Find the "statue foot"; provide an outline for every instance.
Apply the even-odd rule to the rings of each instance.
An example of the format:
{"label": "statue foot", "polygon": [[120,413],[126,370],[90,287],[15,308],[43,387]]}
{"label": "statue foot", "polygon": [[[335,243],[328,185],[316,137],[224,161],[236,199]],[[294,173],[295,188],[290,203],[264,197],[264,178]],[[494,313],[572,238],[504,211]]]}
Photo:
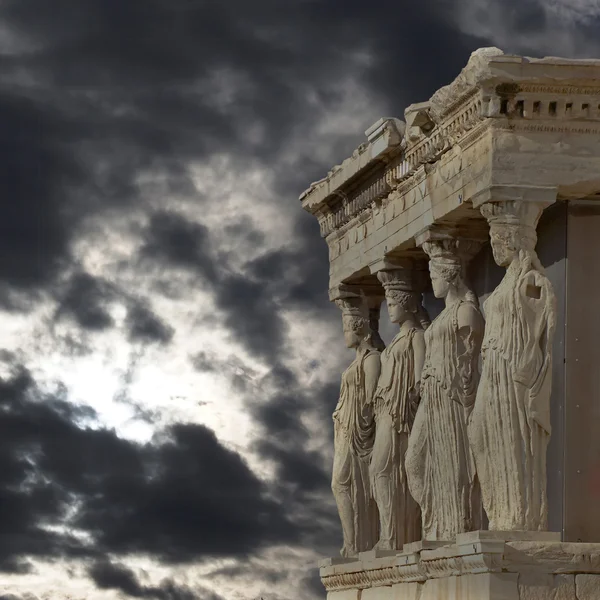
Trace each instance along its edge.
{"label": "statue foot", "polygon": [[357,556],[356,552],[355,552],[350,548],[346,545],[344,545],[340,551],[340,555],[344,558],[353,558]]}

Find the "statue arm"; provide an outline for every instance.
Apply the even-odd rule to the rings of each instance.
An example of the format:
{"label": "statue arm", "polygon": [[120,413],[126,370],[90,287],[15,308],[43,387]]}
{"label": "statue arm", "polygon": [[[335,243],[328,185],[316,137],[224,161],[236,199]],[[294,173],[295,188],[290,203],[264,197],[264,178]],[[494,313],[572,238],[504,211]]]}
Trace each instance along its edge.
{"label": "statue arm", "polygon": [[458,325],[459,347],[457,371],[458,379],[456,383],[460,403],[467,409],[472,408],[476,394],[478,382],[478,363],[484,327],[483,317],[477,308],[470,304],[462,304],[459,309],[457,315]]}
{"label": "statue arm", "polygon": [[379,354],[370,354],[365,359],[363,364],[364,366],[365,384],[366,402],[368,404],[373,402],[378,382],[381,369],[381,366]]}
{"label": "statue arm", "polygon": [[409,428],[412,429],[417,410],[420,403],[420,390],[421,376],[425,359],[426,348],[423,330],[419,330],[415,332],[412,343],[413,350],[414,386],[408,392],[408,410]]}
{"label": "statue arm", "polygon": [[550,401],[552,374],[552,346],[556,321],[556,299],[551,285],[546,277],[536,272],[532,272],[524,280],[519,290],[523,304],[522,313],[530,322],[524,324],[528,334],[525,338],[526,344],[523,350],[518,372],[515,375],[515,380],[529,388],[529,415],[549,434],[551,430],[550,415]]}
{"label": "statue arm", "polygon": [[533,387],[545,370],[546,366],[546,359],[552,352],[551,346],[556,315],[555,298],[550,284],[546,277],[534,271],[530,271],[521,281],[518,290],[519,305],[517,307],[519,325],[522,331],[523,346],[517,359],[515,377],[517,381],[529,388]]}
{"label": "statue arm", "polygon": [[424,333],[421,329],[415,332],[413,340],[414,364],[414,372],[415,388],[419,389],[420,385],[421,375],[424,365],[426,348],[425,344]]}

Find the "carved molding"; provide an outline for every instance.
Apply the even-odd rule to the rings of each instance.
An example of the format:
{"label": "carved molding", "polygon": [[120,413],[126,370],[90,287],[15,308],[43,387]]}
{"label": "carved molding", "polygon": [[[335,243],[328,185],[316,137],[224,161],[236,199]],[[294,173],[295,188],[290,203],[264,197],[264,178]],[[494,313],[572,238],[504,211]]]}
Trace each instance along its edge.
{"label": "carved molding", "polygon": [[[395,195],[401,195],[416,184],[420,176],[419,171],[422,166],[437,163],[441,156],[457,145],[464,147],[473,143],[488,130],[491,124],[503,118],[506,122],[499,127],[511,130],[557,133],[600,134],[600,86],[581,88],[565,86],[538,86],[520,86],[518,93],[512,97],[499,95],[486,96],[483,90],[475,90],[448,112],[443,122],[434,125],[430,132],[406,140],[404,151],[395,158],[375,176],[349,193],[341,189],[333,192],[331,198],[340,200],[335,204],[329,204],[321,209],[318,215],[322,236],[326,238],[336,232],[342,235],[354,223],[356,218],[379,208]],[[571,99],[575,95],[595,96],[595,98]],[[425,109],[415,112],[421,116]],[[413,126],[406,131],[418,129]],[[549,99],[548,94],[556,96]]]}
{"label": "carved molding", "polygon": [[[321,580],[327,591],[338,591],[346,589],[362,589],[413,582],[423,583],[427,580],[484,573],[517,572],[529,572],[533,570],[549,573],[600,574],[600,563],[598,559],[600,548],[599,544],[529,541],[503,541],[498,538],[490,549],[482,550],[480,544],[458,544],[444,547],[434,552],[425,550],[414,553],[400,552],[393,556],[350,562],[321,568]],[[492,532],[474,532],[485,535]]]}
{"label": "carved molding", "polygon": [[483,121],[481,95],[473,95],[460,109],[450,114],[447,120],[439,125],[434,124],[433,129],[426,134],[422,134],[416,139],[407,143],[404,151],[396,158],[391,160],[389,166],[374,177],[370,177],[366,182],[351,192],[340,189],[333,192],[331,197],[336,203],[321,208],[318,215],[322,237],[327,237],[338,231],[351,222],[363,212],[376,209],[405,181],[417,175],[417,171],[424,165],[437,162],[443,154],[447,152],[478,125]]}
{"label": "carved molding", "polygon": [[[459,575],[475,574],[502,571],[503,561],[503,553],[475,553],[469,554],[455,546],[453,549],[456,555],[439,558],[428,558],[420,554],[403,555],[400,553],[392,559],[393,564],[389,564],[391,559],[381,559],[362,564],[363,569],[356,570],[360,565],[352,562],[348,566],[353,571],[328,574],[326,569],[322,569],[321,576],[322,583],[327,591],[337,591],[347,589],[363,589],[373,587],[388,586],[400,583],[419,582]],[[404,563],[410,560],[409,564]]]}

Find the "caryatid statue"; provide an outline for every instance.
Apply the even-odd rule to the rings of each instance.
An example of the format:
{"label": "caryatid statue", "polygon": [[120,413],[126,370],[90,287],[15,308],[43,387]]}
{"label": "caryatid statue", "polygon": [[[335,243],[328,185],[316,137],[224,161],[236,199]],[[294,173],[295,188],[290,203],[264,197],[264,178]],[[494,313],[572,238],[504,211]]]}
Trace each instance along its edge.
{"label": "caryatid statue", "polygon": [[409,435],[418,405],[421,375],[425,354],[424,327],[418,319],[424,315],[421,303],[422,295],[413,269],[399,269],[378,272],[378,278],[384,287],[390,321],[400,324],[400,330],[381,355],[381,373],[374,399],[375,419],[375,438],[370,468],[372,491],[378,507],[380,523],[379,540],[376,547],[383,550],[402,550],[403,544],[421,539],[420,509],[408,490],[404,461]]}
{"label": "caryatid statue", "polygon": [[373,407],[373,398],[380,372],[380,353],[383,348],[380,339],[370,326],[369,308],[365,297],[350,296],[336,300],[336,304],[341,308],[345,341],[347,347],[356,349],[356,357],[342,375],[340,398],[333,414],[334,428],[334,456],[332,486],[343,530],[343,546],[340,553],[344,557],[355,557],[359,552],[372,549],[377,540],[377,509],[370,490],[369,475],[369,463],[373,446],[375,431]]}
{"label": "caryatid statue", "polygon": [[465,282],[465,265],[479,247],[479,243],[461,239],[449,238],[426,241],[421,245],[430,258],[429,266],[433,290],[436,297],[445,299],[445,307],[425,333],[426,352],[425,363],[421,376],[421,400],[409,439],[405,462],[410,492],[421,507],[423,538],[433,540],[453,540],[457,534],[478,528],[480,505],[474,461],[469,446],[467,431],[467,422],[474,404],[478,380],[478,362],[484,324],[476,297]]}
{"label": "caryatid statue", "polygon": [[535,252],[537,223],[544,205],[528,201],[487,202],[480,207],[490,226],[490,237],[495,263],[507,269],[503,279],[484,304],[486,323],[482,354],[482,376],[469,428],[469,435],[476,462],[484,506],[491,530],[543,530],[547,529],[546,452],[550,435],[550,403],[552,364],[552,345],[556,319],[556,302],[552,287]]}

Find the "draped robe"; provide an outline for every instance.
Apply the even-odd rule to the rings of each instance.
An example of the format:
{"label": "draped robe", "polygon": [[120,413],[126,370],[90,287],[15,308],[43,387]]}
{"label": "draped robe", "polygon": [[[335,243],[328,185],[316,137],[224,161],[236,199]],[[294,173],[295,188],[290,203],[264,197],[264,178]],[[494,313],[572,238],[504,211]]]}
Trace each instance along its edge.
{"label": "draped robe", "polygon": [[373,406],[367,397],[365,378],[364,363],[367,356],[380,355],[378,351],[368,349],[360,352],[343,374],[339,401],[333,414],[334,428],[334,458],[332,488],[338,507],[344,538],[343,556],[354,556],[359,552],[372,549],[377,540],[378,522],[376,505],[371,495],[369,481],[369,460],[372,452],[375,428],[373,417]]}
{"label": "draped robe", "polygon": [[380,518],[380,537],[378,546],[385,549],[402,549],[404,543],[412,542],[420,538],[420,513],[419,506],[411,496],[407,486],[404,459],[407,446],[411,420],[410,392],[415,387],[415,372],[413,340],[419,329],[413,328],[398,334],[381,355],[381,372],[375,397],[375,438],[370,468],[371,486],[378,507]]}
{"label": "draped robe", "polygon": [[458,311],[463,304],[468,303],[479,313],[478,307],[465,299],[446,307],[433,322],[425,333],[426,353],[425,362],[421,377],[421,400],[410,436],[406,457],[406,468],[409,490],[421,508],[423,538],[435,540],[454,540],[457,534],[472,530],[478,526],[478,497],[474,461],[469,447],[467,431],[467,420],[475,394],[477,383],[476,372],[462,373],[459,368],[462,356],[459,347]]}
{"label": "draped robe", "polygon": [[547,525],[546,472],[546,452],[551,431],[550,422],[550,404],[552,357],[552,344],[556,315],[556,300],[549,280],[530,266],[525,268],[517,261],[509,266],[501,283],[485,302],[486,326],[482,350],[483,364],[481,380],[469,428],[469,435],[477,466],[484,506],[489,519],[490,530],[545,530]]}

